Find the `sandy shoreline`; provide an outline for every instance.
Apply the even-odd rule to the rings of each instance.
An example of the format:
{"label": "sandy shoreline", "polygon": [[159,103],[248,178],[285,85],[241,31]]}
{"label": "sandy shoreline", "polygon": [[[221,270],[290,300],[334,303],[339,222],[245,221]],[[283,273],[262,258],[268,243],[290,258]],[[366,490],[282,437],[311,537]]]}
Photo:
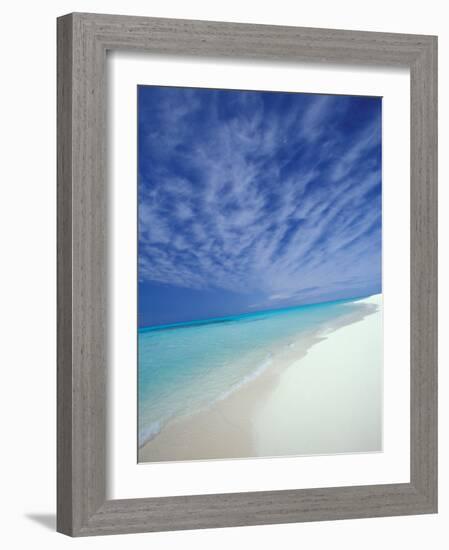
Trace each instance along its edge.
{"label": "sandy shoreline", "polygon": [[205,411],[173,420],[153,439],[139,449],[139,462],[149,462],[312,454],[381,451],[381,388],[382,384],[381,351],[381,294],[358,302],[358,311],[338,318],[319,332],[302,333],[292,347],[285,348],[276,355],[272,366],[255,379]]}

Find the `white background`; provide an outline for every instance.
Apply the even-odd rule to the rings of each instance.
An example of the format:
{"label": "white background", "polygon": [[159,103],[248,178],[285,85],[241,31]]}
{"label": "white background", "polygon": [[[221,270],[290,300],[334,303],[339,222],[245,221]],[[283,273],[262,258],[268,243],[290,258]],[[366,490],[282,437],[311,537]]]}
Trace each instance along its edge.
{"label": "white background", "polygon": [[[251,546],[262,548],[297,546],[319,548],[370,549],[400,545],[412,549],[426,547],[439,549],[447,547],[447,526],[449,518],[449,483],[445,463],[449,463],[449,402],[447,398],[448,374],[444,367],[449,361],[446,333],[449,326],[448,307],[448,248],[443,238],[449,229],[449,217],[441,215],[440,304],[440,514],[433,516],[391,518],[173,533],[135,535],[71,540],[54,532],[55,494],[55,199],[55,16],[72,11],[89,11],[158,16],[400,32],[439,34],[440,66],[440,181],[448,181],[448,164],[443,154],[449,147],[447,128],[449,85],[448,71],[449,35],[443,2],[395,2],[380,0],[371,4],[349,0],[296,3],[286,0],[267,3],[233,0],[225,2],[167,0],[156,3],[133,0],[110,2],[93,0],[70,2],[64,0],[37,3],[18,1],[3,8],[1,41],[2,71],[0,126],[2,141],[0,224],[2,262],[1,305],[2,378],[0,406],[2,452],[0,456],[2,543],[6,548],[27,547],[63,548],[73,545],[79,548],[119,548],[126,544],[138,548],[221,548]],[[444,213],[449,193],[447,186],[440,185],[440,213]]]}
{"label": "white background", "polygon": [[[110,248],[112,281],[109,301],[112,311],[109,357],[111,361],[108,403],[109,407],[109,474],[108,490],[110,498],[127,498],[285,489],[408,482],[410,457],[409,427],[410,393],[409,377],[410,317],[409,191],[410,187],[410,133],[409,70],[385,68],[359,68],[330,65],[254,63],[243,61],[168,59],[164,57],[136,55],[118,52],[108,58],[109,112],[108,170],[113,198],[110,205],[112,237]],[[314,457],[288,457],[150,464],[136,464],[137,405],[136,400],[137,368],[136,330],[137,308],[136,292],[137,240],[137,185],[129,185],[137,180],[137,148],[136,83],[221,88],[276,90],[383,96],[382,102],[383,266],[382,275],[384,334],[383,452],[345,454]]]}

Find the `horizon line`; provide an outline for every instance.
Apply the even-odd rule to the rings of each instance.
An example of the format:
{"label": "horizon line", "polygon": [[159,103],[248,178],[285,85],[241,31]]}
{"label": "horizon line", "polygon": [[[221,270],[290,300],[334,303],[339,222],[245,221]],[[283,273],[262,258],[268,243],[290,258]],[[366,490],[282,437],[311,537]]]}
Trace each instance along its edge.
{"label": "horizon line", "polygon": [[254,315],[260,313],[274,312],[283,310],[287,310],[324,304],[338,303],[357,300],[381,294],[382,292],[375,293],[344,298],[340,299],[308,303],[298,304],[293,306],[273,308],[263,309],[250,312],[238,313],[224,316],[204,318],[165,324],[155,325],[149,325],[138,327],[138,332],[150,332],[159,330],[172,329],[196,325],[217,323],[226,321],[236,317],[241,317]]}

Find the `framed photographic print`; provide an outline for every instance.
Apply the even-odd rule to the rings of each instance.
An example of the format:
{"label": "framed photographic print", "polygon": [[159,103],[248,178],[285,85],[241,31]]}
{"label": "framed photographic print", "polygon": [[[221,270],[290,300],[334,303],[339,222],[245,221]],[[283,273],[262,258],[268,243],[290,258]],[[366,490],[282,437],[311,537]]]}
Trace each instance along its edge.
{"label": "framed photographic print", "polygon": [[437,220],[437,87],[436,37],[72,13],[58,19],[58,531],[75,536],[430,513],[437,511]]}

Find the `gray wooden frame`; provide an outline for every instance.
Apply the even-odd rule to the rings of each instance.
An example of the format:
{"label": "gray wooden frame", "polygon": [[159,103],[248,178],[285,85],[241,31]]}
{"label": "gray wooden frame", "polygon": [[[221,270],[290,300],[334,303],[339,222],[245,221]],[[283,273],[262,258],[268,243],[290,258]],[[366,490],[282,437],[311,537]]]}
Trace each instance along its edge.
{"label": "gray wooden frame", "polygon": [[[57,530],[75,536],[218,527],[432,513],[437,511],[437,37],[428,36],[271,26],[75,13],[58,18],[58,451]],[[106,459],[107,293],[107,259],[106,92],[105,64],[107,50],[125,50],[143,52],[337,63],[373,64],[410,67],[411,76],[411,483],[364,486],[119,500],[106,500]]]}

